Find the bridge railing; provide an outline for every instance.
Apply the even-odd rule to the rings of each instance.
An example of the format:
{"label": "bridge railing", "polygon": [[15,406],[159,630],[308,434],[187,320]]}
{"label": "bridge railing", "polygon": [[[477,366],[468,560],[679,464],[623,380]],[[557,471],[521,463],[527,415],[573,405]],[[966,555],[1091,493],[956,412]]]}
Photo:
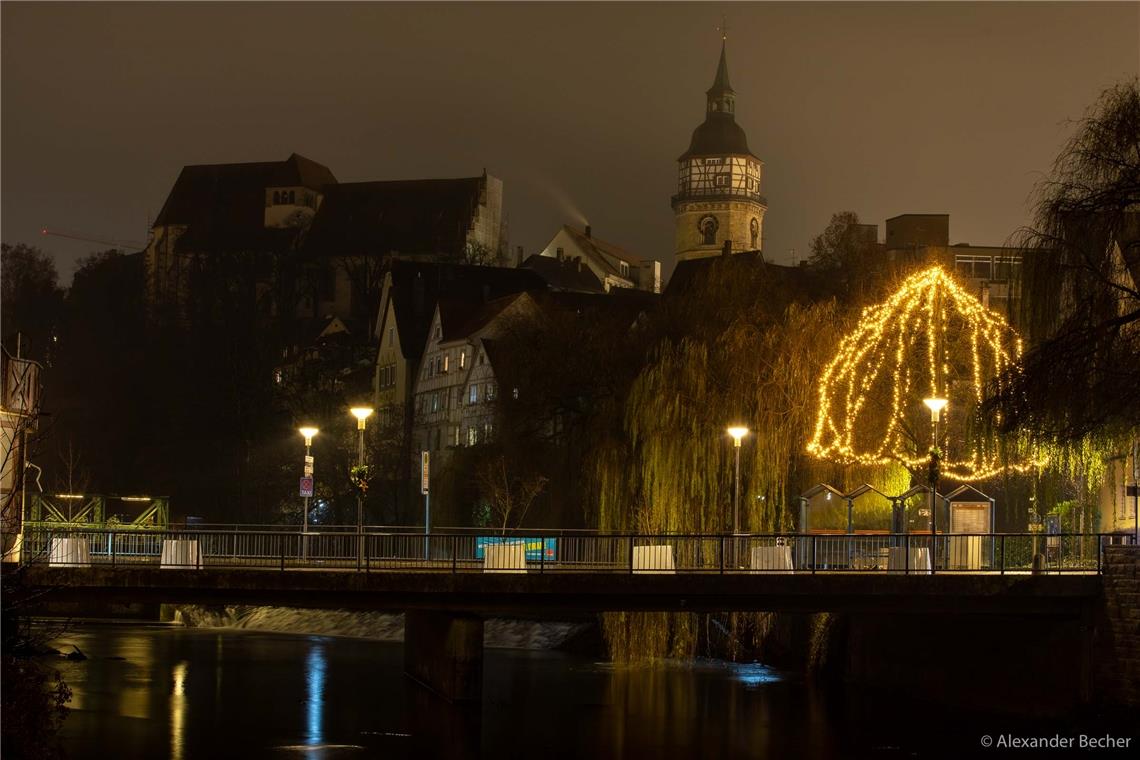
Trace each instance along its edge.
{"label": "bridge railing", "polygon": [[21,561],[59,566],[107,565],[128,567],[144,565],[178,568],[239,568],[288,570],[417,571],[452,572],[761,573],[885,572],[911,574],[950,573],[1099,573],[1105,545],[1134,542],[1131,535],[1111,534],[873,534],[638,534],[550,531],[517,531],[496,535],[486,531],[424,533],[406,529],[387,531],[314,530],[309,532],[273,530],[177,530],[140,532],[136,530],[67,530],[35,528],[24,532]]}

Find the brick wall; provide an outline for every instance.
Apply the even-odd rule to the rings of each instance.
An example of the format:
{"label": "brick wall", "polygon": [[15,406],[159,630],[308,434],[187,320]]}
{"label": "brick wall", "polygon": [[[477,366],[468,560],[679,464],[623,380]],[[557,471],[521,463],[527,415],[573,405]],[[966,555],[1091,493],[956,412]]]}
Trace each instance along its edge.
{"label": "brick wall", "polygon": [[1096,701],[1117,705],[1140,707],[1140,548],[1129,546],[1105,547],[1103,565],[1103,604],[1097,626],[1097,642]]}

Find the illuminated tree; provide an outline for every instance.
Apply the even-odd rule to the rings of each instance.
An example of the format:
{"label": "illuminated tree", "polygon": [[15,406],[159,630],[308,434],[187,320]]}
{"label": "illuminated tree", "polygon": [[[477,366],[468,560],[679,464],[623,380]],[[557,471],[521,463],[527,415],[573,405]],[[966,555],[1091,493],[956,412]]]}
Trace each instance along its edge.
{"label": "illuminated tree", "polygon": [[[818,413],[808,452],[818,457],[845,463],[872,465],[901,464],[914,472],[928,464],[930,413],[923,404],[924,398],[946,398],[950,405],[944,412],[946,439],[954,444],[941,456],[942,473],[954,479],[985,479],[1008,467],[996,438],[979,435],[972,423],[977,406],[983,401],[987,383],[1016,365],[1022,353],[1021,341],[1001,316],[985,308],[938,266],[913,274],[885,302],[865,309],[856,327],[845,336],[818,381]],[[1014,469],[1024,469],[1028,465],[1013,465]]]}

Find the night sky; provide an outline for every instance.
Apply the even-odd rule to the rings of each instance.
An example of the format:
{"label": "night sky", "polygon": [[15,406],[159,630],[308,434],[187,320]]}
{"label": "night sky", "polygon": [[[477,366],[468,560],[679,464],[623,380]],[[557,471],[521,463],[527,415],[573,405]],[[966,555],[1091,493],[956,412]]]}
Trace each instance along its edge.
{"label": "night sky", "polygon": [[537,253],[564,222],[591,221],[595,235],[672,266],[675,163],[704,114],[704,92],[712,82],[720,45],[720,15],[727,14],[729,65],[739,121],[765,167],[765,250],[772,260],[786,262],[793,247],[802,255],[833,212],[851,209],[873,224],[905,212],[951,213],[951,242],[998,244],[1028,219],[1027,197],[1071,130],[1065,120],[1079,117],[1103,89],[1140,71],[1140,3],[906,4],[414,4],[33,4],[4,2],[2,14],[2,240],[35,243],[55,255],[66,282],[80,256],[107,247],[39,236],[41,226],[127,241],[144,241],[148,217],[156,214],[184,164],[282,160],[295,151],[329,166],[340,181],[472,176],[485,169],[504,180],[511,243]]}

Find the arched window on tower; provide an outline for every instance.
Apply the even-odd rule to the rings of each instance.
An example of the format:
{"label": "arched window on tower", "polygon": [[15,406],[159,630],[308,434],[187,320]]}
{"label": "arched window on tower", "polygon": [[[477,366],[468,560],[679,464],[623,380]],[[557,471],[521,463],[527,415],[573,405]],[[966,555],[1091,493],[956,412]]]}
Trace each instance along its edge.
{"label": "arched window on tower", "polygon": [[273,204],[276,205],[280,203],[280,191],[273,191]]}
{"label": "arched window on tower", "polygon": [[718,226],[718,222],[714,216],[709,215],[702,218],[699,225],[699,229],[702,235],[702,245],[716,245],[716,233]]}
{"label": "arched window on tower", "polygon": [[759,237],[760,229],[758,220],[756,218],[752,218],[750,222],[751,250],[759,250]]}

